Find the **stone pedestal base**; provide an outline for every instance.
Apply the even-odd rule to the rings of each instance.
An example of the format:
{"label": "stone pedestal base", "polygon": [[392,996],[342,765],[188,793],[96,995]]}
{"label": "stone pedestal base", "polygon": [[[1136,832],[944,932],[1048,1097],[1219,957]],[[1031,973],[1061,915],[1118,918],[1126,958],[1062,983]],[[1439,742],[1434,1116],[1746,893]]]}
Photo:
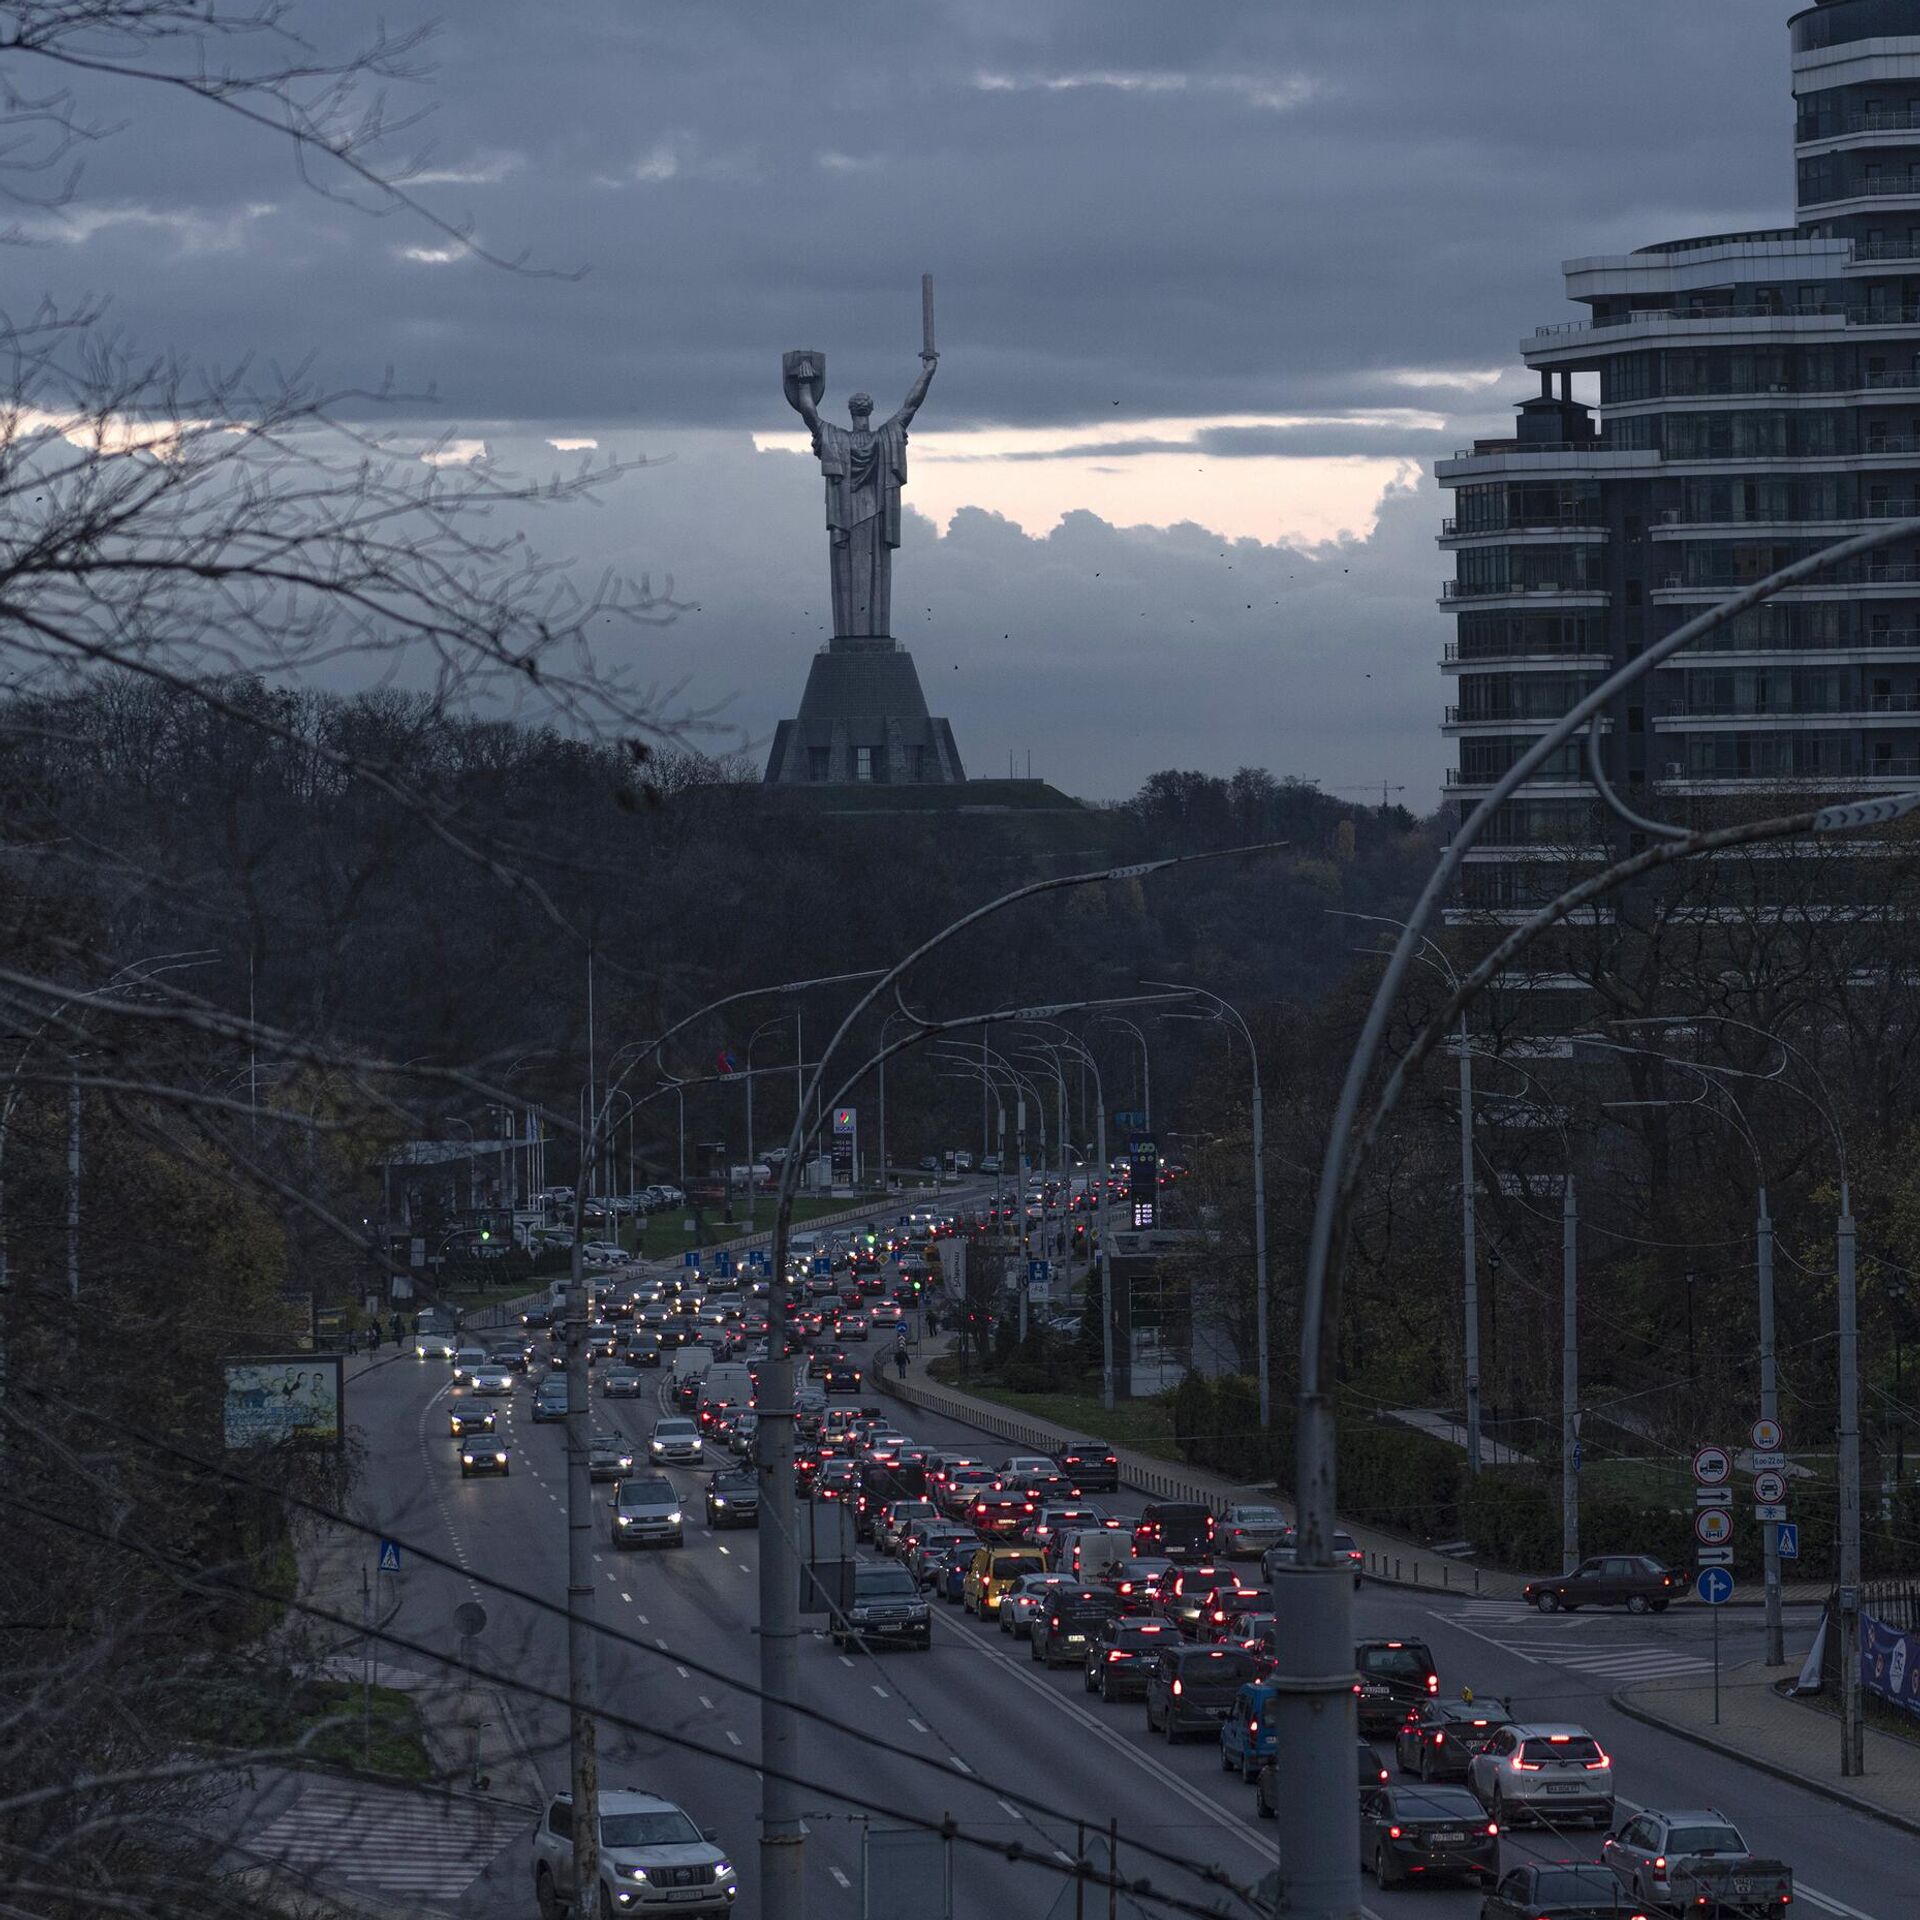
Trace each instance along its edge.
{"label": "stone pedestal base", "polygon": [[966,780],[949,722],[929,715],[911,655],[888,638],[838,639],[814,656],[798,717],[778,725],[765,777],[768,784],[892,784],[901,785],[952,784]]}

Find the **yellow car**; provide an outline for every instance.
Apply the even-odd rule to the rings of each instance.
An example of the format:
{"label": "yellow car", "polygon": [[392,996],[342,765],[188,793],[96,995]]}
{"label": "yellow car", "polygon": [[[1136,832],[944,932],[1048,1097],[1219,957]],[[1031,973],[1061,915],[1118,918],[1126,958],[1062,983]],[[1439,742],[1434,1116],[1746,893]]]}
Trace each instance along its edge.
{"label": "yellow car", "polygon": [[964,1581],[963,1607],[984,1619],[996,1614],[1002,1597],[1023,1574],[1044,1572],[1043,1555],[1039,1549],[984,1546],[977,1550]]}

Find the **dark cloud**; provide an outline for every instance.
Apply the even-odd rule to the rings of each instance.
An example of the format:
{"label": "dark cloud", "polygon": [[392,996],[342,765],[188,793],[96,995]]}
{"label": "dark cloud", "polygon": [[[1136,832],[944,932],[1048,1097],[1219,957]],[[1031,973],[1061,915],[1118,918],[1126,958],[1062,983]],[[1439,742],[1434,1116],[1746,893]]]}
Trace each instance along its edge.
{"label": "dark cloud", "polygon": [[[210,362],[312,363],[322,382],[435,392],[447,427],[525,450],[550,434],[681,455],[560,535],[588,560],[670,570],[703,607],[661,642],[657,666],[761,736],[796,700],[823,599],[817,479],[803,460],[747,452],[745,432],[792,426],[778,394],[778,353],[797,343],[827,351],[830,395],[903,393],[916,370],[919,271],[938,275],[943,368],[922,427],[1069,428],[1101,464],[1186,445],[1167,423],[1215,420],[1190,445],[1205,457],[1375,455],[1427,461],[1498,423],[1518,391],[1435,377],[1513,366],[1519,338],[1564,313],[1558,262],[1687,232],[1777,223],[1792,193],[1785,0],[1610,0],[1603,6],[1389,0],[1170,7],[1161,0],[838,0],[687,6],[632,0],[461,0],[441,32],[422,194],[490,246],[584,278],[504,274],[463,258],[405,214],[371,220],[307,189],[271,137],[124,87],[89,97],[95,118],[130,128],[93,148],[72,208],[21,217],[41,246],[13,257],[13,285],[72,299],[106,290],[128,337]],[[1010,745],[1081,790],[1113,795],[1159,764],[1259,762],[1343,784],[1406,774],[1430,801],[1441,761],[1435,489],[1391,497],[1373,538],[1337,553],[1231,548],[1198,527],[1123,533],[1079,515],[1042,540],[984,514],[961,514],[943,539],[915,522],[901,564],[903,634],[967,752],[985,767]],[[294,21],[321,48],[341,46],[376,18],[366,0],[295,0]],[[422,0],[381,7],[398,31],[428,17]]]}

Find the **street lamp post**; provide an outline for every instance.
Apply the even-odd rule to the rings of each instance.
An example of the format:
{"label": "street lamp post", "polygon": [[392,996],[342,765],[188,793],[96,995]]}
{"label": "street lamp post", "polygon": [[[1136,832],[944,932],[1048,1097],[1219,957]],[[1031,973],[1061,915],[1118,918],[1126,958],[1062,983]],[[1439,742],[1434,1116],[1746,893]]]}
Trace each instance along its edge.
{"label": "street lamp post", "polygon": [[1264,1167],[1263,1094],[1258,1049],[1246,1020],[1230,1002],[1205,988],[1150,981],[1142,984],[1185,992],[1214,1006],[1215,1017],[1232,1021],[1248,1046],[1252,1082],[1251,1107],[1252,1161],[1254,1221],[1257,1376],[1260,1426],[1263,1432],[1271,1428],[1271,1402],[1268,1303],[1267,1234]]}

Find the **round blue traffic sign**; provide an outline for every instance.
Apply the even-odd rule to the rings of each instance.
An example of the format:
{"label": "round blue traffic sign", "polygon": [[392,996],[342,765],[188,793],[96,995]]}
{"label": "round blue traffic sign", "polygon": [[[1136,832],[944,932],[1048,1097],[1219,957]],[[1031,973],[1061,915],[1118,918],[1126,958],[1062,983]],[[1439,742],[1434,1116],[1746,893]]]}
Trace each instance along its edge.
{"label": "round blue traffic sign", "polygon": [[1700,1598],[1711,1607],[1725,1604],[1734,1590],[1735,1583],[1731,1574],[1722,1568],[1713,1567],[1702,1570],[1697,1577],[1696,1588]]}

